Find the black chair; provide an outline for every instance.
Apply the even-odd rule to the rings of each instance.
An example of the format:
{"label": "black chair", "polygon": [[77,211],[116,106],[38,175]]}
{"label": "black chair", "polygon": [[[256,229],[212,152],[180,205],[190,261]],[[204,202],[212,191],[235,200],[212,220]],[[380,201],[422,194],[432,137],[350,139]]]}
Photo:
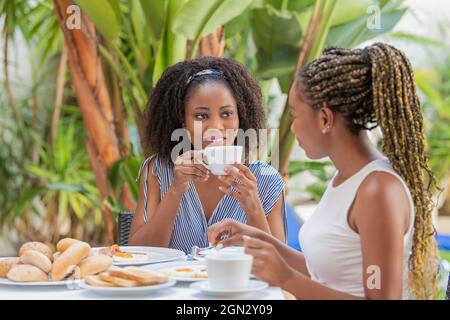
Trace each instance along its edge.
{"label": "black chair", "polygon": [[128,244],[128,240],[130,232],[132,220],[134,215],[134,212],[130,211],[124,211],[119,213],[118,220],[118,233],[119,245],[122,246],[127,246]]}
{"label": "black chair", "polygon": [[449,276],[447,286],[446,296],[446,300],[450,300],[450,273]]}

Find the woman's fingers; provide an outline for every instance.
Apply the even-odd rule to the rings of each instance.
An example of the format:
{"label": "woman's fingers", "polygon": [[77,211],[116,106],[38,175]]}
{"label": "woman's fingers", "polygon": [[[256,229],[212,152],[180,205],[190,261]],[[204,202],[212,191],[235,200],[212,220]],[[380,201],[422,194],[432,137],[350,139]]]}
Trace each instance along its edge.
{"label": "woman's fingers", "polygon": [[230,196],[234,198],[239,201],[240,200],[241,192],[240,194],[239,190],[234,191],[229,188],[227,188],[220,186],[219,189],[221,191],[225,194]]}
{"label": "woman's fingers", "polygon": [[233,169],[236,167],[225,167],[224,171],[226,172],[228,176],[226,177],[230,177],[234,179],[239,179],[244,185],[247,179],[248,181],[248,179],[245,175],[238,171],[239,170]]}
{"label": "woman's fingers", "polygon": [[236,163],[234,163],[233,166],[234,167],[238,169],[246,178],[254,182],[256,182],[256,178],[248,167],[242,164]]}
{"label": "woman's fingers", "polygon": [[243,245],[243,241],[242,236],[241,234],[234,234],[236,235],[232,235],[232,236],[222,240],[218,240],[217,243],[217,244],[221,244],[225,247],[232,246],[241,246]]}
{"label": "woman's fingers", "polygon": [[219,176],[218,179],[227,185],[230,186],[245,185],[240,180],[233,178],[235,177],[229,176]]}
{"label": "woman's fingers", "polygon": [[221,225],[215,225],[211,226],[208,230],[208,241],[213,245],[219,244],[217,243],[220,241],[221,241],[220,235],[224,232],[230,232],[231,228],[229,226],[225,225],[223,225],[219,223]]}
{"label": "woman's fingers", "polygon": [[267,248],[270,244],[268,242],[255,238],[245,235],[243,237],[243,242],[245,247],[250,250],[261,249]]}
{"label": "woman's fingers", "polygon": [[[208,241],[213,244],[217,244],[220,240],[222,242],[231,238],[236,234],[239,234],[242,229],[243,229],[243,225],[236,221],[231,219],[226,219],[214,224],[208,228]],[[225,240],[220,237],[225,234],[229,235]]]}
{"label": "woman's fingers", "polygon": [[190,150],[177,157],[176,161],[175,159],[175,164],[196,164],[203,163],[203,155],[201,151],[195,150]]}
{"label": "woman's fingers", "polygon": [[181,166],[188,168],[186,167],[191,167],[196,168],[205,174],[209,174],[209,172],[203,165],[197,164],[185,164]]}
{"label": "woman's fingers", "polygon": [[204,171],[199,168],[195,166],[190,166],[181,165],[178,169],[181,173],[185,175],[189,175],[199,177],[203,179],[209,177],[209,173]]}

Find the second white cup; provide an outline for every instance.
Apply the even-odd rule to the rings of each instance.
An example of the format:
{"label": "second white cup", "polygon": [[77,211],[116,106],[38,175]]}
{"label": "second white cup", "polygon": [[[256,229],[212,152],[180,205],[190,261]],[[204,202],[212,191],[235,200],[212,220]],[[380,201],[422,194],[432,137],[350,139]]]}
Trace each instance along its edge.
{"label": "second white cup", "polygon": [[253,260],[253,256],[244,253],[236,252],[218,252],[205,257],[210,288],[214,290],[237,290],[246,288],[248,285],[251,273]]}

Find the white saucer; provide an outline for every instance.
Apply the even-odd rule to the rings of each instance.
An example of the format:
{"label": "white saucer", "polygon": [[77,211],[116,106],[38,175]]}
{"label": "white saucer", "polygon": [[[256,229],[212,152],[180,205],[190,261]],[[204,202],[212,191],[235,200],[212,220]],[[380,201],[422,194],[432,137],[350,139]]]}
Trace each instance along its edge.
{"label": "white saucer", "polygon": [[205,294],[213,296],[225,297],[229,297],[233,296],[246,294],[249,293],[266,289],[269,285],[265,282],[257,280],[250,280],[246,288],[229,290],[219,290],[210,288],[210,285],[208,281],[196,282],[190,285],[190,288],[193,289],[198,290]]}

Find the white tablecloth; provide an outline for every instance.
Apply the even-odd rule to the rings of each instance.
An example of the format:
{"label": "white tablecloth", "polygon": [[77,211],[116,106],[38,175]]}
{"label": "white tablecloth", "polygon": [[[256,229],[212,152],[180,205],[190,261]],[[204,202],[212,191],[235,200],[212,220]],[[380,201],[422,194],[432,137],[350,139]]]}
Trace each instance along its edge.
{"label": "white tablecloth", "polygon": [[[282,300],[284,297],[281,289],[277,287],[269,287],[263,290],[250,293],[243,295],[238,295],[230,297],[216,297],[210,296],[189,287],[190,283],[178,281],[174,286],[147,293],[141,293],[122,295],[106,296],[84,289],[74,289],[65,285],[48,287],[49,286],[32,287],[28,287],[12,285],[4,285],[0,284],[0,300],[24,299],[25,300],[35,299],[52,300],[71,300],[100,299],[143,299],[156,300],[160,299],[171,300],[191,300],[224,299],[233,299],[238,300],[242,299],[249,300]],[[151,269],[159,265],[157,264],[146,266]],[[171,264],[158,264],[162,266]]]}
{"label": "white tablecloth", "polygon": [[21,299],[28,300],[32,299],[55,300],[71,300],[102,299],[143,299],[156,300],[160,299],[167,300],[185,300],[232,299],[277,300],[284,299],[281,289],[276,287],[270,287],[264,290],[244,295],[224,298],[219,298],[206,295],[198,291],[189,288],[189,284],[178,282],[175,286],[144,294],[140,293],[136,295],[125,295],[103,296],[92,292],[88,290],[80,289],[79,290],[69,289],[65,286],[55,287],[36,287],[0,286],[0,300],[10,300]]}

